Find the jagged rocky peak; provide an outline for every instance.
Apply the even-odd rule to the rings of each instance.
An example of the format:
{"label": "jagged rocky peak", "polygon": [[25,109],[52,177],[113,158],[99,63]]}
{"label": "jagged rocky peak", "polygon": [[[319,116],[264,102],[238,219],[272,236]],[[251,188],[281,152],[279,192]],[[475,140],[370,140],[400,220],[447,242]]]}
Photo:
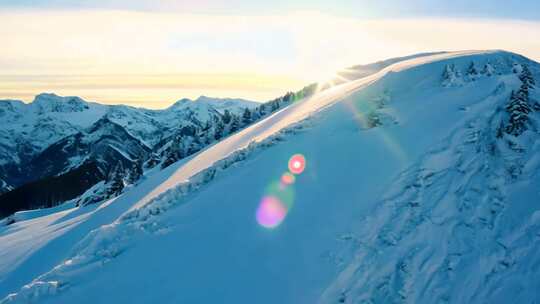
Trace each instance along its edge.
{"label": "jagged rocky peak", "polygon": [[38,108],[42,112],[81,112],[85,110],[89,109],[88,103],[79,97],[75,96],[67,96],[65,97],[59,96],[53,93],[43,93],[36,96],[31,105]]}

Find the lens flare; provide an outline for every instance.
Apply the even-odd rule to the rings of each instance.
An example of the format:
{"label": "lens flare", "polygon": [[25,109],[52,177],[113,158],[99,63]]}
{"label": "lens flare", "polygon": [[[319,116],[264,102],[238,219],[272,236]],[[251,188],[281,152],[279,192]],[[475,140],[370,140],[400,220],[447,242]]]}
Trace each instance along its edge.
{"label": "lens flare", "polygon": [[294,184],[295,180],[296,179],[294,175],[289,172],[287,172],[283,174],[281,178],[281,183],[286,186]]}
{"label": "lens flare", "polygon": [[267,188],[263,197],[256,211],[256,219],[259,224],[266,228],[274,228],[280,225],[292,208],[294,203],[295,193],[294,184],[296,180],[296,175],[300,174],[305,170],[306,164],[306,160],[304,156],[300,154],[294,154],[289,160],[288,165],[289,171],[282,174],[280,180],[272,182]]}
{"label": "lens flare", "polygon": [[294,174],[297,175],[301,174],[305,169],[306,165],[306,161],[305,157],[301,154],[294,154],[290,159],[288,165],[289,171]]}
{"label": "lens flare", "polygon": [[274,182],[268,186],[265,192],[267,194],[264,196],[271,196],[277,198],[282,204],[284,206],[289,210],[291,209],[294,203],[295,195],[294,187],[285,186],[280,182]]}
{"label": "lens flare", "polygon": [[278,226],[284,219],[287,213],[287,208],[283,205],[279,199],[273,196],[265,196],[262,200],[256,213],[256,217],[259,224],[264,227],[269,228],[274,228]]}

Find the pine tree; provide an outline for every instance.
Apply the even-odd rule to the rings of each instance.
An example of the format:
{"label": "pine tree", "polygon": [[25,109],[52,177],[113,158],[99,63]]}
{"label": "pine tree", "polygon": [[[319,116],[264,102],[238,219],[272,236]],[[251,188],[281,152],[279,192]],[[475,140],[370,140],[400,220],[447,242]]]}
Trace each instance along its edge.
{"label": "pine tree", "polygon": [[535,110],[540,109],[540,105],[530,100],[529,94],[529,90],[535,86],[535,80],[527,65],[522,65],[519,77],[522,83],[519,90],[516,92],[513,91],[506,109],[510,117],[509,122],[506,128],[506,132],[515,136],[519,136],[521,134],[527,129],[526,125],[529,119],[528,115],[533,109]]}
{"label": "pine tree", "polygon": [[252,115],[250,109],[246,107],[243,113],[242,118],[242,125],[245,126],[249,125],[252,121]]}
{"label": "pine tree", "polygon": [[443,82],[447,82],[450,81],[453,76],[453,65],[446,64],[443,72],[442,77]]}
{"label": "pine tree", "polygon": [[121,193],[125,186],[124,179],[125,175],[125,171],[122,162],[119,161],[117,164],[109,173],[107,180],[108,187],[106,193],[106,197],[112,197],[117,195]]}
{"label": "pine tree", "polygon": [[252,121],[253,122],[258,121],[261,117],[258,109],[256,108],[255,108],[251,111]]}
{"label": "pine tree", "polygon": [[442,85],[446,87],[458,85],[462,83],[462,75],[460,71],[456,68],[454,64],[447,64],[443,72],[442,77]]}
{"label": "pine tree", "polygon": [[225,125],[229,124],[230,123],[232,119],[232,115],[228,109],[227,108],[224,112],[223,117],[223,121]]}
{"label": "pine tree", "polygon": [[231,133],[235,132],[240,129],[240,120],[238,116],[236,115],[234,115],[232,119],[232,120],[229,131]]}
{"label": "pine tree", "polygon": [[266,109],[266,105],[264,104],[263,104],[258,107],[258,112],[260,117],[264,117],[267,113]]}
{"label": "pine tree", "polygon": [[216,122],[215,126],[214,135],[214,139],[217,140],[222,139],[220,138],[224,137],[225,126],[222,120],[220,119]]}
{"label": "pine tree", "polygon": [[176,136],[172,141],[170,146],[167,149],[165,153],[165,159],[162,165],[162,169],[185,157],[185,148],[183,142],[183,138],[180,136]]}
{"label": "pine tree", "polygon": [[527,65],[523,65],[522,67],[522,71],[520,74],[519,78],[524,85],[529,89],[533,88],[536,85],[535,80],[530,70]]}
{"label": "pine tree", "polygon": [[517,93],[512,91],[509,103],[506,108],[506,110],[510,116],[509,123],[506,128],[506,132],[515,136],[518,136],[523,133],[526,129],[526,124],[528,120],[528,115],[531,111],[531,107],[529,105],[528,88],[525,83],[520,88]]}
{"label": "pine tree", "polygon": [[271,102],[271,112],[277,111],[280,108],[279,99],[277,99]]}
{"label": "pine tree", "polygon": [[143,173],[143,167],[142,160],[138,159],[133,162],[133,163],[129,172],[128,173],[127,180],[126,180],[128,184],[133,184],[139,180],[142,177]]}
{"label": "pine tree", "polygon": [[478,76],[478,71],[474,62],[475,61],[471,62],[467,70],[467,75],[470,80],[475,81]]}
{"label": "pine tree", "polygon": [[489,77],[495,74],[495,71],[493,67],[490,63],[486,63],[483,68],[482,73],[483,74]]}
{"label": "pine tree", "polygon": [[284,103],[288,103],[293,102],[295,98],[295,94],[291,92],[287,92],[282,98],[282,100]]}

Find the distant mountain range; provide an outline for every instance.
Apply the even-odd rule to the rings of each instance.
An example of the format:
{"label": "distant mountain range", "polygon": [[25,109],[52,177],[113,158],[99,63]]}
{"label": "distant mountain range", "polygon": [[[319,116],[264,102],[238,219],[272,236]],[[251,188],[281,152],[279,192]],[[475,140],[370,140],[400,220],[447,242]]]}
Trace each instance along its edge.
{"label": "distant mountain range", "polygon": [[[62,176],[73,178],[82,167],[88,180],[75,189],[77,194],[104,178],[112,164],[121,162],[127,167],[136,159],[146,160],[158,142],[162,147],[165,141],[183,128],[192,126],[200,128],[212,120],[222,116],[227,111],[233,115],[241,115],[245,110],[257,107],[258,103],[241,99],[221,99],[202,96],[195,100],[183,99],[164,110],[152,110],[121,105],[107,105],[86,101],[78,97],[63,97],[52,94],[39,94],[29,105],[17,100],[0,100],[0,117],[3,123],[0,129],[0,194],[24,186],[4,199],[19,199],[20,193],[24,192],[24,197],[34,197],[38,192],[33,185],[41,185],[43,179],[54,177],[63,181]],[[31,200],[31,204],[17,203],[30,208],[34,203],[48,205],[55,201],[73,197],[57,195],[63,191],[57,191],[56,198],[47,197],[41,202],[35,201],[44,198],[40,195]],[[2,209],[6,203],[0,203]]]}
{"label": "distant mountain range", "polygon": [[297,93],[292,93],[263,104],[242,99],[201,97],[195,100],[183,98],[164,110],[153,110],[122,105],[107,105],[86,101],[78,97],[64,97],[47,93],[37,95],[33,101],[27,104],[17,100],[0,100],[0,119],[4,122],[0,128],[0,217],[8,215],[15,211],[52,206],[77,197],[100,181],[106,180],[112,169],[120,165],[126,172],[139,165],[139,170],[144,171],[158,165],[165,167],[178,160],[195,153],[207,145],[237,130],[293,101],[309,89],[305,89]]}

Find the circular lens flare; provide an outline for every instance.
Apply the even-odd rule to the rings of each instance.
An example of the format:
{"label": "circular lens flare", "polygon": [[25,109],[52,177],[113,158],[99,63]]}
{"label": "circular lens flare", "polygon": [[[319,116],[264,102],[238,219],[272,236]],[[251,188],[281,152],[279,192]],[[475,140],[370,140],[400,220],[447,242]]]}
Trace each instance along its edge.
{"label": "circular lens flare", "polygon": [[278,226],[282,222],[285,217],[287,213],[287,208],[283,205],[279,199],[273,196],[265,196],[262,200],[256,213],[256,217],[259,224],[264,227],[269,228],[274,228]]}
{"label": "circular lens flare", "polygon": [[288,165],[289,171],[294,174],[297,175],[301,174],[305,169],[306,165],[306,161],[305,157],[301,154],[294,154],[290,159]]}
{"label": "circular lens flare", "polygon": [[295,180],[296,179],[294,175],[289,172],[287,172],[283,174],[281,178],[281,183],[284,185],[290,185],[294,184]]}

